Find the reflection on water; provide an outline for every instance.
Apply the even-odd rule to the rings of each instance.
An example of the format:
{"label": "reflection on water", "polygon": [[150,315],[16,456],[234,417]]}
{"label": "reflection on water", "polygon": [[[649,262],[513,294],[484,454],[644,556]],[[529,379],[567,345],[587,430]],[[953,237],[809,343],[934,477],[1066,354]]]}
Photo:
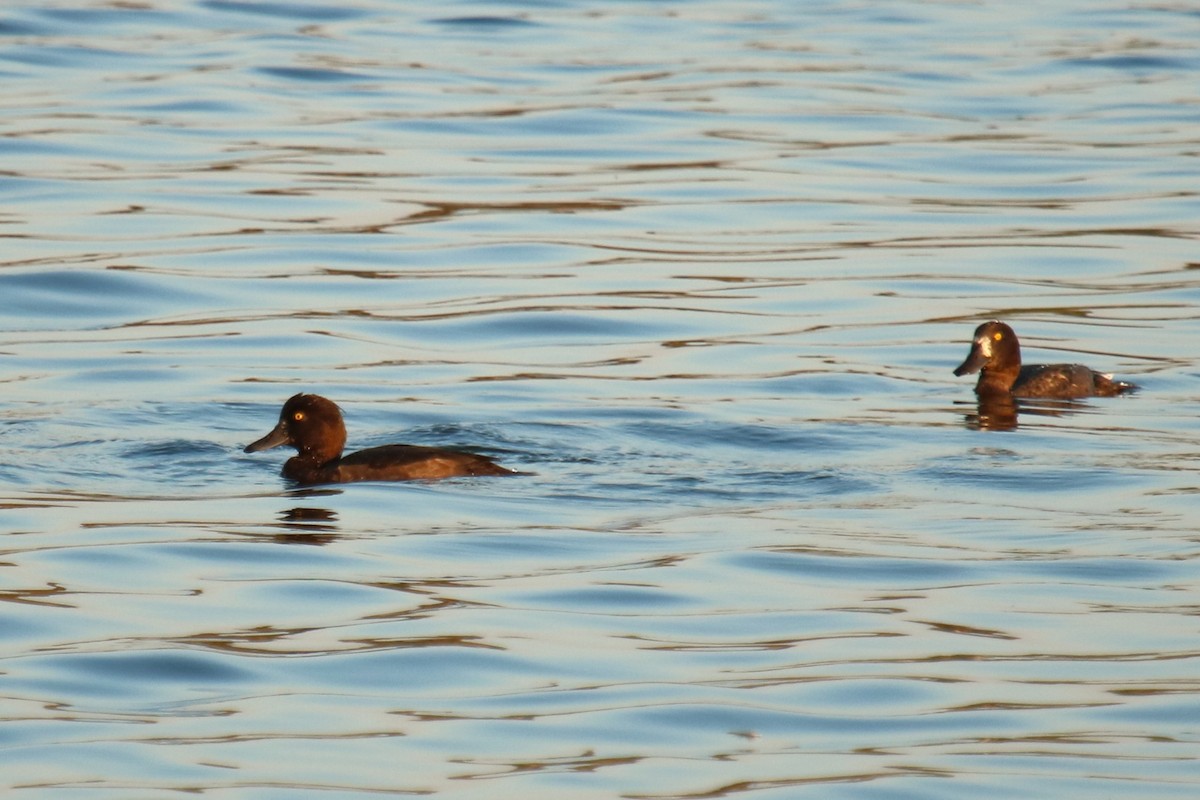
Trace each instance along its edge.
{"label": "reflection on water", "polygon": [[973,410],[964,414],[965,423],[968,428],[979,430],[989,430],[1006,431],[1016,429],[1022,414],[1029,418],[1060,418],[1074,414],[1098,413],[1098,409],[1092,406],[1088,401],[1016,398],[1009,394],[985,394],[977,397]]}
{"label": "reflection on water", "polygon": [[974,413],[969,413],[965,415],[966,424],[969,428],[1002,431],[1015,429],[1018,424],[1018,401],[1010,394],[984,394],[977,397],[976,409]]}
{"label": "reflection on water", "polygon": [[[1196,792],[1195,572],[1198,429],[1195,89],[1194,13],[1184,6],[777,3],[411,5],[173,1],[101,4],[66,1],[8,7],[0,17],[5,119],[0,145],[2,464],[0,787],[22,797],[453,795],[487,797],[1193,797]],[[502,453],[519,478],[290,489],[267,462],[240,453],[285,397],[303,390],[335,396],[350,420],[353,450],[397,440]],[[952,376],[967,328],[999,316],[1054,360],[1094,362],[1144,386],[1134,398],[1073,403],[984,401]]]}
{"label": "reflection on water", "polygon": [[337,515],[335,511],[324,508],[302,507],[293,507],[279,513],[280,521],[287,526],[299,531],[311,530],[322,531],[329,531],[336,530]]}

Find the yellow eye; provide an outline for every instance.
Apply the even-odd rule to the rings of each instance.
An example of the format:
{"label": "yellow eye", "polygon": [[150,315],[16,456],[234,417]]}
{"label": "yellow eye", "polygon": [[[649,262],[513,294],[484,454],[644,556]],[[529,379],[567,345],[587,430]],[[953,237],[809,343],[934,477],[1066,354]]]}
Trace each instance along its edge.
{"label": "yellow eye", "polygon": [[1003,339],[1003,335],[1001,332],[997,332],[993,334],[993,339],[998,342],[1002,340]]}
{"label": "yellow eye", "polygon": [[293,415],[293,419],[296,421],[302,421],[305,417],[305,413],[297,411]]}

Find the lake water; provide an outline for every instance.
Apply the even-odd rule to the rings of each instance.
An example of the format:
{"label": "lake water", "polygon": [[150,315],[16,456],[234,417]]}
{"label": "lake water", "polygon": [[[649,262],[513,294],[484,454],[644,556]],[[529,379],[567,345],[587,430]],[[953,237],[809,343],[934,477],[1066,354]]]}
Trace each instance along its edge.
{"label": "lake water", "polygon": [[[1200,786],[1200,14],[1190,2],[789,2],[269,2],[262,0],[13,2],[0,11],[0,237],[0,722],[0,794],[24,798],[533,798],[1196,798]],[[285,453],[242,454],[296,391],[320,392],[343,406],[353,449],[396,440],[477,449],[529,474],[513,478],[292,489],[278,475]],[[999,426],[976,409],[971,378],[953,377],[977,323],[997,316],[1016,327],[1029,361],[1078,360],[1143,385],[1133,397],[1028,407]]]}

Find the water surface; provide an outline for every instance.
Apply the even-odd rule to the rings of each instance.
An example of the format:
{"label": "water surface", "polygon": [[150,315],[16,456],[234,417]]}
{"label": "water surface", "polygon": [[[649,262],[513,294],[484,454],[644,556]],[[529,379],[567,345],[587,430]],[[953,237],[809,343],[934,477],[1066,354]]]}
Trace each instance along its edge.
{"label": "water surface", "polygon": [[[736,3],[459,3],[89,2],[21,3],[1,12],[0,263],[0,521],[0,787],[17,797],[156,798],[185,791],[213,797],[754,798],[1193,798],[1200,783],[1196,636],[1200,419],[1197,122],[1200,18],[1185,4]],[[477,449],[529,474],[512,479],[294,489],[277,476],[283,453],[242,454],[295,391],[319,391],[343,405],[353,448],[399,440]],[[1029,361],[1078,360],[1143,385],[1134,397],[1025,407],[1001,425],[979,412],[968,379],[952,377],[977,323],[996,316],[1015,326]]]}

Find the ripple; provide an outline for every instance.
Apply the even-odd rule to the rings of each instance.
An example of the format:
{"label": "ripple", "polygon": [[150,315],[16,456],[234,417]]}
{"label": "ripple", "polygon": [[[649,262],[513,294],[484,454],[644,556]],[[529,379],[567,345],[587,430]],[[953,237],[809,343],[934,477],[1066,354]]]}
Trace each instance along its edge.
{"label": "ripple", "polygon": [[306,21],[338,21],[357,18],[366,15],[364,10],[325,3],[311,4],[284,2],[249,2],[242,0],[201,0],[199,6],[217,11],[274,17],[287,20]]}

